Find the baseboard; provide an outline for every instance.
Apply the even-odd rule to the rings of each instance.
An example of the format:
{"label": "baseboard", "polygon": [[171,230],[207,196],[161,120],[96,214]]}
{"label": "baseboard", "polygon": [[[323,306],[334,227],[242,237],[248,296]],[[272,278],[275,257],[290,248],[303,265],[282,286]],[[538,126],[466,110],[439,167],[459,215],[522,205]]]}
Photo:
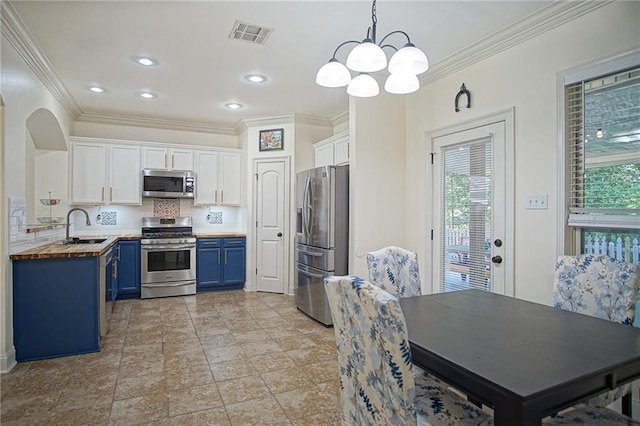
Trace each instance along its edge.
{"label": "baseboard", "polygon": [[0,373],[6,373],[10,371],[17,364],[16,359],[16,355],[15,348],[12,346],[7,354],[0,355]]}

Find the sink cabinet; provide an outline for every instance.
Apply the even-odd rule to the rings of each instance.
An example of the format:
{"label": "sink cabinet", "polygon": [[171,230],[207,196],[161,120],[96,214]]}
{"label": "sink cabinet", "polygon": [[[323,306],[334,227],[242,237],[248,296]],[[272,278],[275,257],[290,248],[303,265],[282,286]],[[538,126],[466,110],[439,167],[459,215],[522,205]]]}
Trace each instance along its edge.
{"label": "sink cabinet", "polygon": [[246,241],[245,237],[234,237],[232,238],[206,238],[198,239],[197,246],[196,262],[197,274],[197,291],[206,291],[243,288],[246,278]]}
{"label": "sink cabinet", "polygon": [[76,257],[47,259],[13,260],[13,290],[14,340],[17,361],[27,361],[100,351],[100,319],[99,315],[101,295],[99,289],[100,274],[105,272],[99,266],[99,257]]}

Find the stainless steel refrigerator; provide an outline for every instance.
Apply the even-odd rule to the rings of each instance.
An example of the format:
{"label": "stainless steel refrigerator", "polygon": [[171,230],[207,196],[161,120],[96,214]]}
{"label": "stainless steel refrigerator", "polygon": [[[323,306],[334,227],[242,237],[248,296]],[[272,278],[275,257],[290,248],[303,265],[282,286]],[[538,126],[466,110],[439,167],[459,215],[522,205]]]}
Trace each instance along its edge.
{"label": "stainless steel refrigerator", "polygon": [[296,306],[304,313],[327,326],[332,325],[331,315],[324,287],[324,279],[331,275],[348,275],[349,207],[349,165],[345,166],[325,166],[301,172],[296,175],[296,219],[297,233],[295,254],[296,258],[295,298]]}

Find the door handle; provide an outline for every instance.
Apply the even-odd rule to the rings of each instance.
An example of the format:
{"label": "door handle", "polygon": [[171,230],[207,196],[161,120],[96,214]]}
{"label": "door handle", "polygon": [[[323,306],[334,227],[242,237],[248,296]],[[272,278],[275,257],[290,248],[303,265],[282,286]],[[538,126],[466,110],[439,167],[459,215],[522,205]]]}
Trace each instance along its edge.
{"label": "door handle", "polygon": [[278,233],[277,234],[278,237],[282,237],[284,235],[280,232]]}
{"label": "door handle", "polygon": [[501,264],[503,260],[501,256],[500,255],[496,255],[491,258],[491,261],[496,264]]}

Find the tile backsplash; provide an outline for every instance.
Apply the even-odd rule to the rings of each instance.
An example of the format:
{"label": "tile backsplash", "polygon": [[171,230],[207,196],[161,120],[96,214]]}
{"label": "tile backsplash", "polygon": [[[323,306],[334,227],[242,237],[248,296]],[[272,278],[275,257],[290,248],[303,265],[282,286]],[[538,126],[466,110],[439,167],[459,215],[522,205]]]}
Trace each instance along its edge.
{"label": "tile backsplash", "polygon": [[[185,199],[166,199],[144,198],[141,206],[118,206],[114,205],[95,207],[84,207],[91,219],[92,225],[87,227],[81,215],[72,215],[70,235],[79,235],[124,234],[140,234],[142,217],[160,216],[165,217],[192,216],[194,232],[245,232],[245,207],[209,206],[193,206],[193,200]],[[100,221],[96,220],[99,213]]]}
{"label": "tile backsplash", "polygon": [[153,199],[153,217],[180,217],[180,199]]}

